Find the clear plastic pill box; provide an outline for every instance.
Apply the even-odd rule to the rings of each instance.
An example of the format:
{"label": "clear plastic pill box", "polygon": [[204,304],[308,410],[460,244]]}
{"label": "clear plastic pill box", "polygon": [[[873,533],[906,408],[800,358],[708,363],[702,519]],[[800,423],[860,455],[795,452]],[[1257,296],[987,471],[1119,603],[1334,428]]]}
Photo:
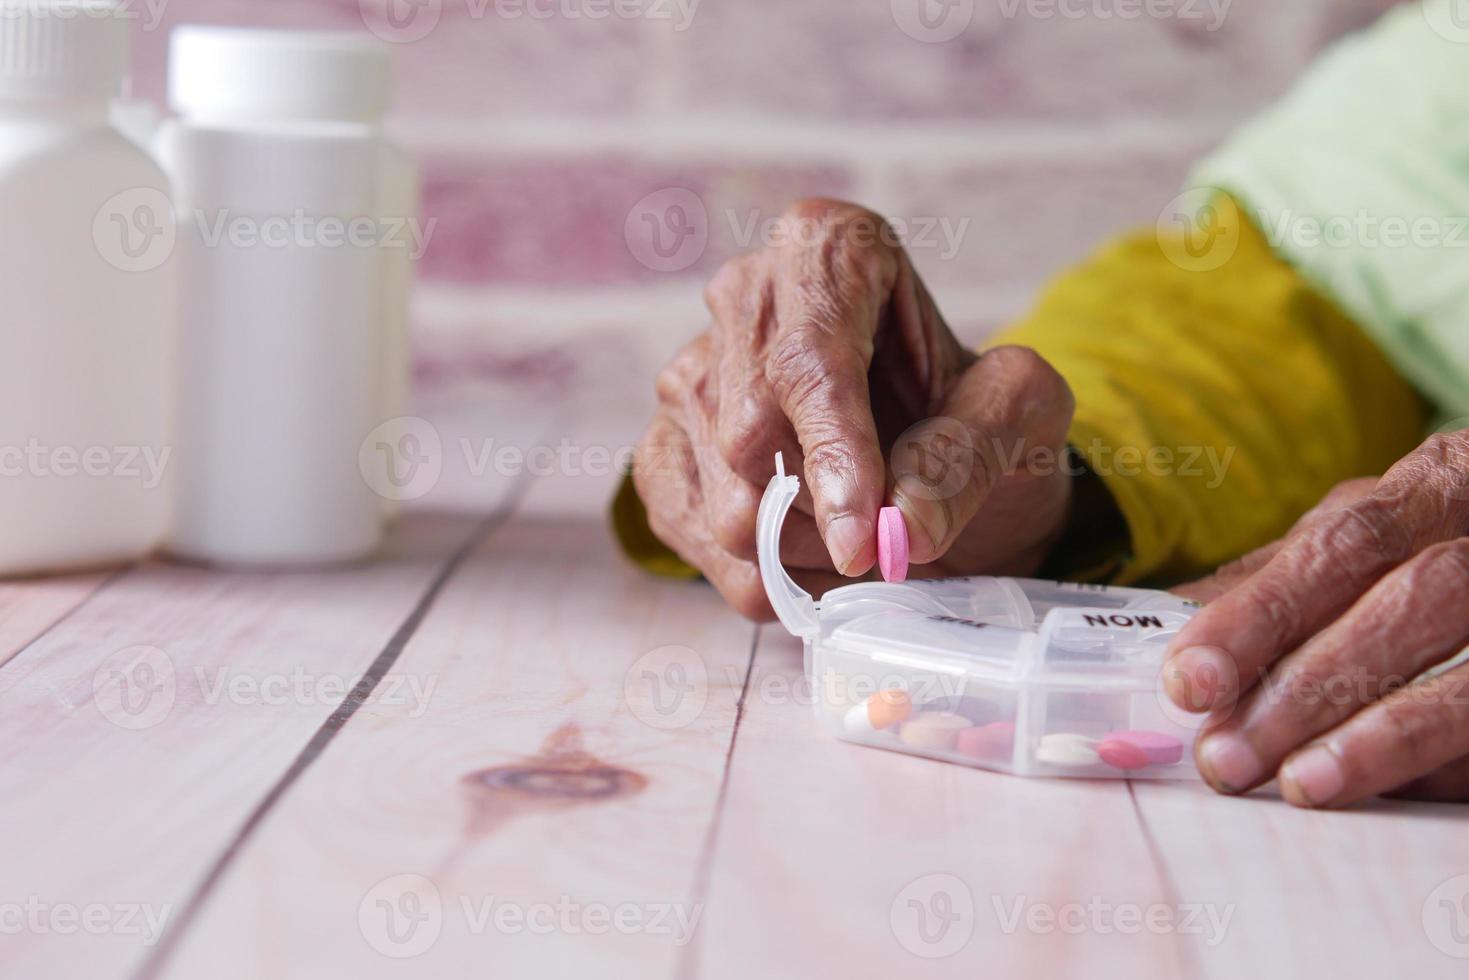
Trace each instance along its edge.
{"label": "clear plastic pill box", "polygon": [[1161,690],[1160,677],[1166,644],[1198,606],[1164,592],[1019,579],[980,577],[909,581],[901,584],[866,582],[837,588],[815,601],[789,577],[779,560],[780,529],[800,487],[777,456],[777,472],[765,492],[758,518],[760,571],[771,602],[782,624],[802,641],[819,721],[837,737],[864,745],[1024,776],[1173,779],[1198,779],[1191,755],[1197,720],[1177,709]]}

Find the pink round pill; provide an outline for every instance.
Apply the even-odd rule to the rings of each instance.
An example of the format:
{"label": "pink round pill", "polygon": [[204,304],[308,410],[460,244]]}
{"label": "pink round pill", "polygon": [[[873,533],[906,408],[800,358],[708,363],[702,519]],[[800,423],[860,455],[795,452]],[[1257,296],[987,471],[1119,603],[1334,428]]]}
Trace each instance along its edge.
{"label": "pink round pill", "polygon": [[1109,737],[1098,746],[1097,753],[1103,762],[1117,769],[1127,771],[1143,769],[1150,765],[1151,761],[1146,751],[1135,743],[1119,738]]}
{"label": "pink round pill", "polygon": [[993,760],[1009,759],[1012,753],[1015,733],[1015,724],[1008,722],[996,722],[986,725],[964,729],[958,734],[955,747],[961,754]]}
{"label": "pink round pill", "polygon": [[1165,733],[1139,730],[1108,733],[1107,740],[1119,740],[1135,746],[1146,754],[1150,764],[1175,764],[1183,758],[1183,743],[1178,739]]}
{"label": "pink round pill", "polygon": [[878,514],[878,562],[880,571],[885,581],[901,583],[907,579],[909,559],[909,542],[906,527],[900,510],[896,507],[883,507]]}

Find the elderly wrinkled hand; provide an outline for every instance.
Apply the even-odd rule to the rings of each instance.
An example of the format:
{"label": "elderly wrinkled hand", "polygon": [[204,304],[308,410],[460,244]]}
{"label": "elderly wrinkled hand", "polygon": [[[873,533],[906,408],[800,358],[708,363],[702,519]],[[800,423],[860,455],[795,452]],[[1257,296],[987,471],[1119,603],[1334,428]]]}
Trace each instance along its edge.
{"label": "elderly wrinkled hand", "polygon": [[1343,483],[1286,537],[1186,591],[1212,602],[1176,637],[1163,677],[1170,695],[1182,708],[1212,712],[1196,745],[1200,771],[1217,790],[1244,793],[1278,775],[1284,798],[1301,806],[1340,806],[1384,793],[1434,799],[1469,800],[1469,664],[1440,669],[1469,644],[1469,430],[1435,435],[1381,478]]}
{"label": "elderly wrinkled hand", "polygon": [[1066,522],[1071,490],[1066,465],[1015,465],[1015,459],[1061,458],[1074,404],[1064,380],[1032,350],[1010,347],[975,355],[958,343],[886,222],[869,210],[839,202],[809,199],[785,212],[776,244],[726,263],[705,291],[713,325],[676,356],[658,379],[659,408],[636,453],[634,479],[654,533],[686,561],[703,572],[736,608],[753,619],[771,617],[756,567],[755,527],[758,504],[778,451],[804,479],[802,493],[784,527],[781,558],[807,586],[818,592],[874,567],[877,511],[889,500],[902,510],[911,536],[911,560],[933,574],[1034,571]]}

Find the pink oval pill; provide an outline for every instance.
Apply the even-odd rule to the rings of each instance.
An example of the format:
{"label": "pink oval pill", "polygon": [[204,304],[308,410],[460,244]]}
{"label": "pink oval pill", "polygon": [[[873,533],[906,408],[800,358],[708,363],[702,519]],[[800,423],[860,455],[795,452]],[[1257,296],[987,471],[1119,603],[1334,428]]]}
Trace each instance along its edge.
{"label": "pink oval pill", "polygon": [[1150,765],[1151,761],[1146,751],[1138,745],[1125,739],[1108,737],[1098,746],[1097,753],[1103,762],[1115,768],[1128,771],[1142,769]]}
{"label": "pink oval pill", "polygon": [[1151,764],[1175,764],[1183,758],[1183,743],[1178,739],[1165,733],[1139,730],[1108,733],[1107,739],[1124,741],[1135,746],[1144,752]]}
{"label": "pink oval pill", "polygon": [[896,507],[885,507],[880,510],[878,517],[878,562],[880,571],[885,581],[901,583],[907,579],[909,559],[909,542],[906,527],[900,510]]}
{"label": "pink oval pill", "polygon": [[958,734],[955,747],[959,753],[975,757],[996,760],[1011,758],[1016,727],[1011,722],[996,722],[986,725],[964,729]]}

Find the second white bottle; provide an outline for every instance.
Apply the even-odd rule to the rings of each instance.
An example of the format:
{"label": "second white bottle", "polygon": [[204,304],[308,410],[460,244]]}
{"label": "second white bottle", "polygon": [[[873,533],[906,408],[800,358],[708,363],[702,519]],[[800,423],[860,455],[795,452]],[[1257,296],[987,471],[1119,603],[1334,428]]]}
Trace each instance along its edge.
{"label": "second white bottle", "polygon": [[182,279],[180,412],[176,461],[178,490],[169,546],[180,557],[229,564],[291,565],[339,562],[367,556],[380,544],[385,503],[359,470],[359,448],[374,430],[396,415],[405,381],[404,323],[415,187],[411,167],[378,130],[391,87],[388,52],[370,40],[335,34],[182,28],[172,38],[169,103],[178,116],[159,131],[158,154],[174,180]]}

